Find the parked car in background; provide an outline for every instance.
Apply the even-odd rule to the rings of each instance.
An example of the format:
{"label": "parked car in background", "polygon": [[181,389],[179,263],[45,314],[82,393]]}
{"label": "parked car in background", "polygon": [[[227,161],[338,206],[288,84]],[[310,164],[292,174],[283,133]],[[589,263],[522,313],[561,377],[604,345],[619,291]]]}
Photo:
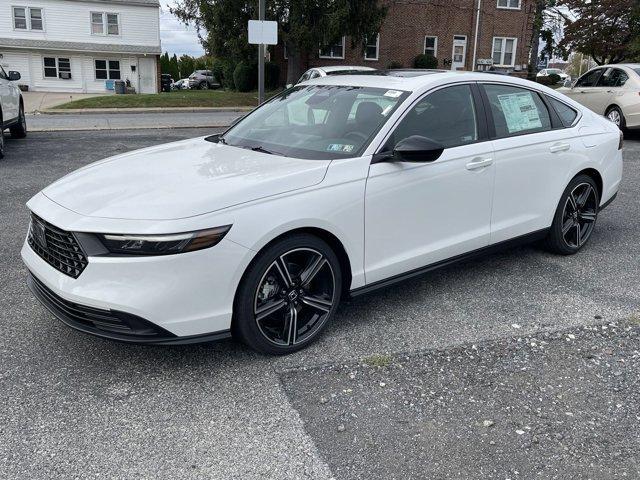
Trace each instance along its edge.
{"label": "parked car in background", "polygon": [[199,89],[203,90],[220,88],[220,84],[215,78],[213,74],[210,70],[195,70],[189,77],[189,88],[194,89]]}
{"label": "parked car in background", "polygon": [[161,91],[166,92],[170,92],[171,90],[171,86],[174,82],[173,78],[168,74],[162,74],[161,77]]}
{"label": "parked car in background", "polygon": [[561,82],[565,82],[565,81],[570,79],[570,76],[561,70],[559,69],[552,68],[548,68],[542,70],[538,72],[537,77],[537,78],[548,77],[554,74],[559,76]]}
{"label": "parked car in background", "polygon": [[301,76],[297,83],[300,83],[312,79],[333,75],[339,75],[357,72],[366,72],[375,71],[376,69],[370,67],[358,66],[326,66],[324,67],[315,67],[308,70]]}
{"label": "parked car in background", "polygon": [[83,168],[50,185],[28,202],[32,221],[22,251],[31,289],[44,305],[71,327],[102,337],[140,343],[190,343],[235,336],[257,350],[272,354],[290,353],[315,341],[335,314],[341,298],[367,293],[395,282],[511,244],[544,239],[549,250],[566,256],[578,252],[588,243],[603,208],[615,199],[622,177],[622,133],[612,123],[553,90],[522,79],[467,72],[434,72],[408,78],[373,74],[317,78],[283,92],[256,108],[222,135],[196,138],[127,153]]}
{"label": "parked car in background", "polygon": [[572,87],[565,87],[557,90],[597,113],[606,117],[622,129],[627,128],[631,129],[640,128],[640,64],[617,64],[597,67],[589,71],[580,77]]}
{"label": "parked car in background", "polygon": [[21,77],[20,73],[13,71],[6,72],[0,65],[0,159],[4,157],[5,146],[4,137],[4,130],[9,129],[13,138],[24,138],[27,133],[26,119],[24,108],[24,102],[19,87],[14,82],[18,81]]}
{"label": "parked car in background", "polygon": [[174,90],[185,90],[190,88],[190,83],[188,78],[184,79],[182,79],[175,82],[171,85],[171,89]]}

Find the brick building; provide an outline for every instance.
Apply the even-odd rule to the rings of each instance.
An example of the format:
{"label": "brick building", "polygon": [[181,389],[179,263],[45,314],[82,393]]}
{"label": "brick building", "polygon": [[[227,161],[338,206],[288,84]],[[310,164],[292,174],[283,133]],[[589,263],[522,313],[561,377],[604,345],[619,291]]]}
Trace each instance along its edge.
{"label": "brick building", "polygon": [[[472,70],[476,31],[478,0],[383,0],[388,6],[388,12],[377,38],[368,42],[365,49],[360,45],[352,49],[349,37],[344,37],[334,45],[327,45],[311,56],[302,68],[331,65],[363,65],[384,69],[394,64],[412,68],[416,55],[428,52],[438,58],[439,68],[467,70]],[[481,0],[476,57],[476,70],[488,69],[492,64],[496,70],[526,71],[530,46],[535,0]],[[284,48],[280,47],[275,50],[276,60],[284,66],[283,77],[286,77],[286,64]]]}

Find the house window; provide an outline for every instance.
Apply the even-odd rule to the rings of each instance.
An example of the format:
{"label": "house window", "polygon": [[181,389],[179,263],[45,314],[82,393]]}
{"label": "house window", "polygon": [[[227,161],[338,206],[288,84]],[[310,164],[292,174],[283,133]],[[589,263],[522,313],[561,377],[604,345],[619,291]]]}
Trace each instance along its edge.
{"label": "house window", "polygon": [[342,37],[339,42],[328,45],[321,48],[319,53],[319,57],[321,58],[344,59],[345,51],[344,53],[345,41],[345,37]]}
{"label": "house window", "polygon": [[377,61],[379,57],[378,55],[379,49],[379,35],[376,35],[375,40],[370,42],[368,38],[365,41],[365,46],[364,59],[366,60]]}
{"label": "house window", "polygon": [[70,79],[71,69],[70,62],[69,58],[43,57],[44,75],[45,78],[61,78]]}
{"label": "house window", "polygon": [[430,55],[437,58],[437,37],[433,36],[427,36],[425,37],[424,46],[424,54],[426,55]]}
{"label": "house window", "polygon": [[515,63],[515,55],[517,43],[517,38],[494,37],[493,44],[493,51],[492,56],[494,65],[512,67]]}
{"label": "house window", "polygon": [[521,7],[521,0],[498,0],[497,5],[498,8],[511,9],[518,9],[518,11]]}
{"label": "house window", "polygon": [[95,60],[95,78],[98,80],[117,80],[121,79],[120,62],[115,60]]}
{"label": "house window", "polygon": [[43,25],[42,8],[13,7],[13,19],[14,29],[19,30],[30,30],[43,31]]}
{"label": "house window", "polygon": [[91,12],[91,33],[95,35],[119,35],[119,14],[114,13],[96,12]]}

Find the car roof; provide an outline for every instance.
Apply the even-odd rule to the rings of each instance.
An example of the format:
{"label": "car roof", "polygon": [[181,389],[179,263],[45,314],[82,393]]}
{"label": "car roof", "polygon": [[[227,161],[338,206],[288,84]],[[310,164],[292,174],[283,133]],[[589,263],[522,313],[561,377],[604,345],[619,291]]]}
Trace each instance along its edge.
{"label": "car roof", "polygon": [[359,66],[341,66],[337,65],[335,66],[327,66],[313,67],[314,69],[321,70],[327,73],[338,71],[347,71],[351,70],[358,71],[371,71],[376,70],[371,67]]}

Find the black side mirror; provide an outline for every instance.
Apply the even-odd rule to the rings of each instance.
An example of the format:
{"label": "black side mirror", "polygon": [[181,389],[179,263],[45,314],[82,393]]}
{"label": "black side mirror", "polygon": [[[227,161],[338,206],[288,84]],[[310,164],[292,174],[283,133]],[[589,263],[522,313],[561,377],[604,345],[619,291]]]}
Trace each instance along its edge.
{"label": "black side mirror", "polygon": [[422,162],[432,162],[440,158],[445,148],[442,144],[423,136],[414,135],[406,138],[397,143],[393,152],[384,152],[374,155],[372,163],[377,163],[385,161]]}
{"label": "black side mirror", "polygon": [[21,79],[21,75],[19,72],[15,71],[9,71],[8,74],[8,80],[11,81],[17,81]]}

